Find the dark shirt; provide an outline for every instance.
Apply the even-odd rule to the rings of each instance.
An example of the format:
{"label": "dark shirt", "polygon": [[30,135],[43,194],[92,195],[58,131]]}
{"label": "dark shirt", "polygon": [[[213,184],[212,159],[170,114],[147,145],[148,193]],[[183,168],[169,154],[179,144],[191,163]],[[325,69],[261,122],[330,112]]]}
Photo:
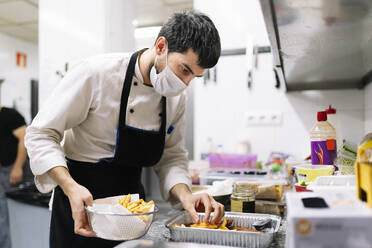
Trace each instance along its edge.
{"label": "dark shirt", "polygon": [[18,145],[18,139],[13,135],[13,131],[18,128],[26,124],[24,119],[22,115],[14,109],[3,107],[0,110],[0,164],[4,166],[8,166],[14,163],[17,155]]}

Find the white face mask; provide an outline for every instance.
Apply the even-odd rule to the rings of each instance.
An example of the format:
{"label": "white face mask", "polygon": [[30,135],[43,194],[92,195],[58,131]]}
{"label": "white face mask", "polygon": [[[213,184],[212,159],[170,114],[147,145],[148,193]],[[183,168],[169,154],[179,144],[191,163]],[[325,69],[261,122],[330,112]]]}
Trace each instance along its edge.
{"label": "white face mask", "polygon": [[168,54],[168,50],[166,47],[166,66],[161,72],[157,74],[156,71],[155,64],[152,68],[150,72],[150,79],[153,86],[156,92],[157,92],[163,96],[176,96],[181,94],[187,87],[187,85],[179,78],[177,76],[171,69],[168,65],[167,58]]}

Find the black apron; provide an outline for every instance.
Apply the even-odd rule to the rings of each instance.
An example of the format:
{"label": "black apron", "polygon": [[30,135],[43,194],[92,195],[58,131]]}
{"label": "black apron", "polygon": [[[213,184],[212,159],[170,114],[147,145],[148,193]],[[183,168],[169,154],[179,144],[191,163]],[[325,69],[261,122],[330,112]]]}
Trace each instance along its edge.
{"label": "black apron", "polygon": [[[141,182],[141,175],[142,167],[147,167],[155,165],[161,158],[164,149],[166,122],[166,98],[162,96],[162,114],[161,127],[159,131],[149,131],[139,129],[125,125],[127,104],[138,55],[141,51],[138,51],[131,56],[125,77],[121,98],[119,120],[114,157],[110,158],[103,158],[99,162],[95,163],[76,161],[67,158],[67,164],[71,175],[74,180],[88,189],[91,193],[94,199],[132,193],[139,193],[141,198],[145,198],[144,188]],[[60,187],[55,188],[50,231],[50,248],[68,248],[83,247],[96,248],[113,247],[122,242],[118,241],[111,241],[98,238],[89,238],[78,235],[74,233],[74,227],[69,200]]]}

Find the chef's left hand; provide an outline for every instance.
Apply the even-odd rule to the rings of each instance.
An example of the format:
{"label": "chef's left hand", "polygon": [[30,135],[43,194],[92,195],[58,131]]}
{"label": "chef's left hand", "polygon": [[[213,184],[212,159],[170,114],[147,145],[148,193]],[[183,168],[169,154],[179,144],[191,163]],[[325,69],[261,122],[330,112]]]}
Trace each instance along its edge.
{"label": "chef's left hand", "polygon": [[191,216],[195,223],[199,223],[200,220],[197,212],[205,212],[204,222],[209,222],[211,212],[214,212],[213,219],[212,217],[211,224],[215,224],[219,223],[222,219],[224,215],[224,206],[221,204],[215,201],[213,197],[205,193],[201,194],[195,194],[189,193],[180,198],[182,204],[184,208]]}

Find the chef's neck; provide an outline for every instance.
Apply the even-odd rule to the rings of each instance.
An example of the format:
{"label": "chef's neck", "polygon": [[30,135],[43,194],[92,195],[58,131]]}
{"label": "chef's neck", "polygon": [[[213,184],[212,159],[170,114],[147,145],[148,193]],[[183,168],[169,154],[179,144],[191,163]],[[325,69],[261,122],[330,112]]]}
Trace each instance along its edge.
{"label": "chef's neck", "polygon": [[154,63],[156,52],[154,46],[153,48],[147,49],[139,55],[139,68],[144,81],[144,84],[152,86],[152,84],[150,80],[150,71]]}

